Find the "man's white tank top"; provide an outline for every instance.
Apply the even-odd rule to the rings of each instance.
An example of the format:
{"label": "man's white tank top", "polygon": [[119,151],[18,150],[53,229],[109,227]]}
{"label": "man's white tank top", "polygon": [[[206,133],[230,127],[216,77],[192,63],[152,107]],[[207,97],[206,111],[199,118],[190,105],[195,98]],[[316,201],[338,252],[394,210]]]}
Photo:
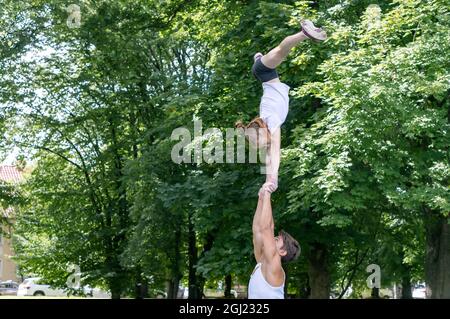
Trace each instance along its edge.
{"label": "man's white tank top", "polygon": [[271,286],[265,279],[261,270],[261,263],[258,263],[255,268],[253,273],[251,276],[248,287],[248,299],[284,299],[284,284],[278,287]]}
{"label": "man's white tank top", "polygon": [[284,122],[288,114],[289,108],[289,93],[290,87],[284,83],[280,82],[262,82],[263,90],[263,95],[261,99],[260,106],[260,116],[266,123],[270,131],[273,132],[273,130],[279,128]]}

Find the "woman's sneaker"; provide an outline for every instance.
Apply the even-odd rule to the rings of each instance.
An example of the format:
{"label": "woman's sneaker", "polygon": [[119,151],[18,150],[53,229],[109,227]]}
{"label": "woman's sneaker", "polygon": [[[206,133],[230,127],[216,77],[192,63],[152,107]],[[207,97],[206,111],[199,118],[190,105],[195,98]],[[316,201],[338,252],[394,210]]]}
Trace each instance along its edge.
{"label": "woman's sneaker", "polygon": [[311,39],[317,41],[324,41],[327,37],[326,32],[322,29],[315,26],[312,21],[308,20],[302,20],[301,23],[302,30],[305,35]]}
{"label": "woman's sneaker", "polygon": [[262,57],[264,55],[260,52],[259,52],[255,54],[254,57],[254,61],[258,60],[257,59]]}

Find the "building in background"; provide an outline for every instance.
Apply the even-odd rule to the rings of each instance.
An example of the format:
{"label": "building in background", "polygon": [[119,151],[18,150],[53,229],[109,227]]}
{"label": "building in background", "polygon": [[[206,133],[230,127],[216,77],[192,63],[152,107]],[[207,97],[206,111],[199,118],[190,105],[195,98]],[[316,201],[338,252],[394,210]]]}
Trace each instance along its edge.
{"label": "building in background", "polygon": [[[17,265],[11,258],[14,254],[11,243],[12,227],[5,225],[0,225],[2,228],[2,232],[0,232],[0,281],[12,280],[17,282],[21,282],[17,272]],[[15,166],[11,165],[0,165],[0,180],[10,183],[17,183],[21,181],[23,177],[22,171]],[[0,213],[3,218],[1,219],[6,219],[10,224],[14,224],[14,208],[10,207],[4,208],[0,207]]]}

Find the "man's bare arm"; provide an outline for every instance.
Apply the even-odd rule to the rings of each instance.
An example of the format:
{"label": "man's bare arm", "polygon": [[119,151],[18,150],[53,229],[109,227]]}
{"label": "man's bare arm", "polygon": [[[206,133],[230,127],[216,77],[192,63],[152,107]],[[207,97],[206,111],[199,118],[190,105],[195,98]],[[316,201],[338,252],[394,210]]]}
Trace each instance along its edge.
{"label": "man's bare arm", "polygon": [[[262,236],[263,232],[269,231],[273,237],[274,229],[274,223],[271,211],[270,201],[270,193],[266,192],[261,188],[259,195],[257,207],[255,213],[253,220],[253,224],[252,228],[253,232],[253,239],[254,251],[255,259],[260,263],[264,247],[264,239]],[[266,216],[263,215],[263,210],[266,205],[270,210],[270,214],[267,214],[266,209],[265,212]],[[270,221],[269,219],[268,223],[266,219],[270,216]],[[266,204],[268,199],[269,206]]]}
{"label": "man's bare arm", "polygon": [[272,210],[271,203],[271,196],[270,192],[263,190],[262,193],[262,208],[261,213],[259,217],[258,224],[257,228],[258,228],[260,240],[262,241],[262,258],[270,264],[273,260],[273,258],[277,253],[276,249],[274,233],[274,226]]}
{"label": "man's bare arm", "polygon": [[261,211],[258,211],[259,215],[255,216],[255,220],[254,237],[261,243],[262,247],[261,256],[256,260],[263,263],[262,270],[267,281],[271,284],[276,286],[280,285],[283,279],[283,270],[281,264],[281,259],[277,258],[278,254],[274,234],[274,230],[273,217],[271,203],[271,197],[270,192],[266,191],[262,186],[260,194],[260,201],[262,201],[262,206]]}
{"label": "man's bare arm", "polygon": [[259,232],[258,221],[261,214],[263,203],[262,197],[260,196],[259,195],[257,207],[254,215],[252,228],[253,236],[254,255],[257,262],[261,261],[263,245],[263,242]]}
{"label": "man's bare arm", "polygon": [[270,192],[264,191],[262,187],[259,193],[258,206],[254,216],[253,223],[253,232],[257,231],[262,232],[260,231],[268,230],[273,232],[274,226],[271,205],[271,196]]}

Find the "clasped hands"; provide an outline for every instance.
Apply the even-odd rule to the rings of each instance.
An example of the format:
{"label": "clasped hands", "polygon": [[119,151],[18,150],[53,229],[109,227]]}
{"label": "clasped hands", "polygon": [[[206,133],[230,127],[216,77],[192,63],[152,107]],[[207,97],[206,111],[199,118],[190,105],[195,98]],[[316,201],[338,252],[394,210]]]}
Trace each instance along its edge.
{"label": "clasped hands", "polygon": [[261,187],[258,193],[259,196],[263,196],[265,192],[271,193],[277,190],[278,186],[278,182],[277,179],[272,178],[268,178],[264,184]]}

